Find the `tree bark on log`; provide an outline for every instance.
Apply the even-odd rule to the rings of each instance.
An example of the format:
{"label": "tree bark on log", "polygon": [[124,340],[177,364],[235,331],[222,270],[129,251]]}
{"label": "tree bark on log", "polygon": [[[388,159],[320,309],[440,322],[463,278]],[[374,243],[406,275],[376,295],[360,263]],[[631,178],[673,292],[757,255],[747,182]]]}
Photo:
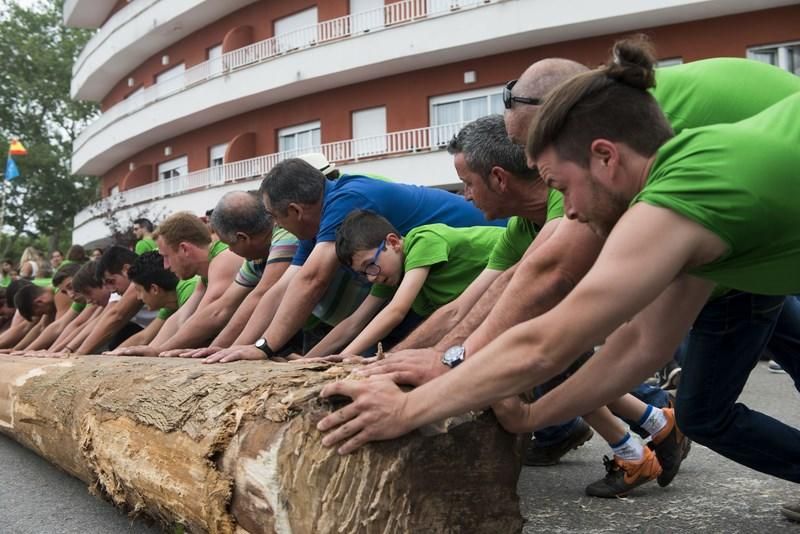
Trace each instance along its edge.
{"label": "tree bark on log", "polygon": [[520,467],[517,438],[503,431],[490,414],[467,415],[395,440],[371,444],[344,458],[323,446],[315,423],[332,408],[318,393],[326,382],[348,376],[348,367],[318,363],[278,364],[243,362],[221,365],[204,365],[192,360],[87,356],[61,360],[0,356],[0,430],[88,484],[91,491],[136,514],[145,513],[166,524],[182,524],[191,532],[255,534],[260,533],[417,533],[508,533],[521,531],[522,524],[516,488]]}

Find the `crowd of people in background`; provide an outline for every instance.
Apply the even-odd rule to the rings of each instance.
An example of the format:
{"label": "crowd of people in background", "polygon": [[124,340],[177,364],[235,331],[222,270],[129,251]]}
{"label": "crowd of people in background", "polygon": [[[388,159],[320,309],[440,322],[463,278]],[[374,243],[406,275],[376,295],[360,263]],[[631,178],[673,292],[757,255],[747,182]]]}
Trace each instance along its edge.
{"label": "crowd of people in background", "polygon": [[[800,112],[800,77],[745,59],[714,59],[655,70],[649,44],[640,38],[619,42],[608,65],[594,70],[564,58],[539,60],[505,88],[505,115],[484,117],[465,126],[447,146],[465,195],[399,183],[382,176],[345,174],[317,152],[279,162],[263,179],[259,191],[229,191],[204,215],[176,212],[157,224],[143,217],[131,222],[136,243],[86,251],[79,244],[46,256],[28,247],[17,262],[3,261],[0,348],[13,354],[59,357],[91,354],[196,358],[208,364],[248,359],[288,363],[305,358],[356,362],[371,380],[337,383],[323,393],[351,396],[354,402],[320,422],[325,444],[347,454],[370,440],[391,438],[438,418],[489,405],[509,432],[535,432],[523,459],[531,466],[551,465],[599,433],[611,452],[603,461],[605,472],[584,490],[594,497],[620,497],[651,481],[665,487],[675,479],[694,439],[741,464],[800,483],[800,431],[735,403],[750,371],[764,353],[776,358],[769,368],[790,374],[800,390],[800,317],[798,276],[784,265],[800,247],[788,228],[778,251],[768,250],[738,227],[735,214],[749,210],[756,220],[782,213],[780,202],[751,183],[761,164],[777,182],[786,168],[799,163],[779,141],[763,142],[769,162],[748,148],[768,128],[781,129],[796,153],[798,128],[782,121]],[[734,347],[711,319],[724,315],[744,333]],[[753,198],[775,203],[771,213],[751,207],[738,185],[745,182]],[[684,186],[670,172],[695,173],[697,181]],[[781,509],[788,518],[800,520],[800,503]],[[661,239],[658,247],[640,237],[649,230]],[[714,393],[703,389],[714,379],[727,384]],[[788,216],[772,222],[776,229],[796,223]],[[755,166],[737,159],[741,152],[759,160]],[[720,354],[739,364],[712,364]],[[387,358],[374,359],[379,346],[389,351]],[[416,386],[407,395],[393,384]]]}

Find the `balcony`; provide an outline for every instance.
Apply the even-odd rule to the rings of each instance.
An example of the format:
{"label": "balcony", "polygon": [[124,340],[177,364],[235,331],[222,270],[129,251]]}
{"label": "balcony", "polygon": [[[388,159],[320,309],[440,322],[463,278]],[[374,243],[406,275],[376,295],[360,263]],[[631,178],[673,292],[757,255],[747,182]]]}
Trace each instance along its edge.
{"label": "balcony", "polygon": [[452,166],[452,159],[444,149],[451,138],[464,126],[463,122],[432,127],[393,132],[380,136],[340,141],[321,145],[313,148],[271,154],[199,170],[188,174],[151,183],[114,194],[84,209],[75,216],[73,242],[85,243],[101,237],[103,231],[101,217],[109,205],[117,209],[116,218],[135,212],[137,207],[154,206],[174,211],[191,206],[198,206],[198,213],[211,208],[222,195],[229,190],[259,188],[261,176],[266,174],[280,161],[308,152],[316,151],[321,152],[340,169],[344,163],[348,173],[364,172],[385,175],[402,182],[428,186],[446,186],[460,183]]}
{"label": "balcony", "polygon": [[[77,174],[101,174],[126,157],[154,143],[218,120],[284,99],[372,78],[362,67],[378,63],[387,76],[387,61],[399,61],[393,72],[409,70],[408,57],[428,50],[418,44],[408,44],[423,39],[432,42],[428,34],[441,35],[443,31],[456,37],[470,32],[454,31],[452,23],[429,31],[409,27],[423,21],[435,22],[451,15],[467,13],[481,7],[502,3],[509,0],[404,0],[376,9],[330,20],[238,49],[192,67],[180,74],[150,86],[113,106],[80,133],[74,144],[72,171]],[[379,36],[394,35],[373,46],[351,42],[358,37]],[[298,53],[315,54],[303,60],[302,73],[294,56]],[[466,21],[468,28],[480,22],[480,14]],[[430,49],[452,48],[431,43]],[[462,53],[466,57],[476,54],[465,49]],[[394,32],[380,31],[392,28]]]}
{"label": "balcony", "polygon": [[[72,99],[98,101],[105,97],[116,83],[152,55],[193,33],[209,23],[237,10],[257,0],[172,0],[168,2],[160,0],[136,0],[130,2],[108,19],[82,50],[73,67],[71,93]],[[109,4],[109,0],[70,0],[65,4],[64,17],[68,26],[82,14],[82,18],[96,22],[93,27],[99,26],[114,6],[113,0],[105,11],[101,5]],[[103,17],[98,19],[98,12],[103,12]]]}
{"label": "balcony", "polygon": [[102,25],[116,4],[116,0],[65,0],[63,10],[63,17],[64,25],[69,27],[84,28],[96,28]]}

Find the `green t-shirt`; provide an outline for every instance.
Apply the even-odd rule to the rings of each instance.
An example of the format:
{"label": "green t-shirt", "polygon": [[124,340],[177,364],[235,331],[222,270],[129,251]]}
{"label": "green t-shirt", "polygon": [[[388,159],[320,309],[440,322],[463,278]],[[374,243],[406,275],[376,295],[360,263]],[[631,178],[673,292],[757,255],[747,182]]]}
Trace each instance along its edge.
{"label": "green t-shirt", "polygon": [[158,247],[155,241],[149,238],[143,238],[136,242],[134,251],[138,256],[146,252],[153,251],[158,251]]}
{"label": "green t-shirt", "polygon": [[31,280],[32,284],[42,287],[53,287],[52,284],[52,278],[35,278]]}
{"label": "green t-shirt", "polygon": [[[186,280],[180,280],[177,285],[175,290],[177,295],[177,305],[178,309],[183,306],[193,293],[200,278],[199,276],[195,276]],[[165,320],[177,310],[171,310],[167,308],[161,308],[158,313],[157,317],[162,320]]]}
{"label": "green t-shirt", "polygon": [[[504,271],[516,264],[523,256],[540,230],[539,226],[534,222],[519,216],[515,216],[510,219],[503,233],[497,241],[489,257],[486,268],[494,270]],[[548,189],[546,222],[563,216],[564,211],[563,204],[563,194],[553,189]]]}
{"label": "green t-shirt", "polygon": [[70,307],[70,309],[78,313],[82,312],[87,306],[87,302],[75,302],[73,301]]}
{"label": "green t-shirt", "polygon": [[766,63],[740,58],[713,58],[664,68],[656,69],[656,87],[650,91],[670,122],[675,133],[679,134],[685,129],[739,121],[753,116],[800,90],[800,77]]}
{"label": "green t-shirt", "polygon": [[692,270],[693,274],[737,290],[759,294],[786,295],[800,292],[800,210],[796,207],[800,194],[800,148],[800,93],[796,93],[754,117],[732,124],[722,124],[687,130],[659,148],[644,188],[631,202],[645,202],[670,209],[708,228],[728,244],[729,252],[723,257],[711,263]]}
{"label": "green t-shirt", "polygon": [[10,275],[6,275],[1,278],[0,279],[0,287],[5,288],[9,286],[12,280],[11,276]]}
{"label": "green t-shirt", "polygon": [[[217,240],[212,242],[208,250],[208,254],[209,266],[214,258],[218,256],[221,253],[229,248],[227,244],[226,244],[221,241]],[[203,285],[208,286],[208,279],[205,277],[200,277]]]}
{"label": "green t-shirt", "polygon": [[[412,305],[412,310],[417,314],[424,317],[429,316],[437,309],[453,300],[463,292],[485,268],[488,257],[496,242],[504,232],[503,227],[487,227],[453,228],[443,224],[431,224],[414,228],[403,239],[404,265],[404,272],[423,267],[431,267],[428,276]],[[381,289],[378,285],[373,291],[380,293]]]}

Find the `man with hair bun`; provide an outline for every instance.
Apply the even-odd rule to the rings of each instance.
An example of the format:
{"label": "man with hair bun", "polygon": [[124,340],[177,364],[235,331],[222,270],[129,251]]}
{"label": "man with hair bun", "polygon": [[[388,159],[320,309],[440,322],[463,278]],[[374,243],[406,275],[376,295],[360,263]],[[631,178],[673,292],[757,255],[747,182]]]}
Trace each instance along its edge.
{"label": "man with hair bun", "polygon": [[[669,84],[657,74],[656,100],[646,90],[653,78],[651,59],[626,52],[627,43],[617,48],[621,63],[577,76],[559,88],[543,107],[528,148],[547,184],[565,194],[565,225],[583,221],[602,236],[610,236],[596,263],[570,294],[552,310],[508,331],[453,371],[407,394],[385,381],[343,382],[325,388],[323,395],[346,394],[355,402],[319,423],[320,430],[335,429],[322,441],[346,454],[367,441],[397,436],[417,426],[506,398],[541,383],[561,370],[578,354],[602,340],[623,322],[635,317],[608,338],[602,350],[568,381],[531,406],[506,401],[497,412],[507,426],[523,429],[539,428],[587,412],[612,400],[667,361],[717,284],[738,290],[725,305],[741,306],[772,321],[779,311],[785,294],[800,290],[795,252],[798,248],[796,210],[786,208],[797,185],[786,169],[797,169],[797,122],[790,119],[798,113],[797,79],[777,69],[744,60],[709,60],[684,66],[686,74],[696,74],[691,91],[703,105],[679,100],[690,91],[657,94]],[[692,438],[744,464],[789,480],[800,480],[798,430],[733,405],[760,350],[761,340],[725,339],[726,351],[713,353],[728,358],[745,344],[746,352],[735,365],[697,356],[685,371],[677,402],[677,425]],[[675,137],[665,114],[682,127],[733,122],[756,114],[743,122],[687,130]],[[742,417],[760,431],[742,434],[722,421]],[[727,383],[725,388],[703,391],[698,381],[715,375]],[[782,254],[762,236],[777,234]],[[756,225],[740,211],[758,212]],[[768,76],[771,83],[751,74],[754,70]],[[747,292],[777,295],[759,298]],[[777,187],[765,191],[766,182]],[[787,80],[773,85],[772,78]]]}

